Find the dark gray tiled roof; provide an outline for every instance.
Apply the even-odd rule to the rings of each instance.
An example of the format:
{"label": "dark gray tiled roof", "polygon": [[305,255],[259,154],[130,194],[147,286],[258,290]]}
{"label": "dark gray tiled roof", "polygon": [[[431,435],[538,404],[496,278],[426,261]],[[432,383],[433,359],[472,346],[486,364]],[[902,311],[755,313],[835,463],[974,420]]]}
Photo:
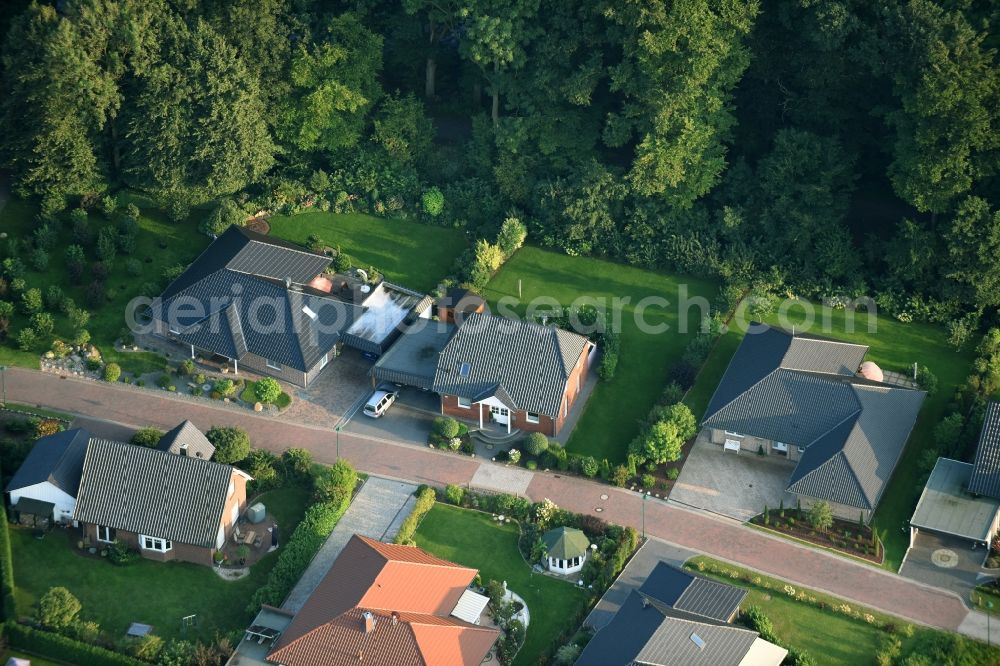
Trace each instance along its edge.
{"label": "dark gray tiled roof", "polygon": [[[201,316],[179,317],[170,326],[179,331],[178,338],[197,347],[237,359],[249,352],[277,363],[306,372],[341,339],[343,333],[362,310],[359,306],[286,287],[282,282],[230,270],[221,270],[207,276],[171,298],[161,302],[159,316],[166,318],[168,312],[184,315],[183,311],[172,310],[180,301],[196,305]],[[305,310],[306,306],[317,316],[314,320]]]}
{"label": "dark gray tiled roof", "polygon": [[[665,615],[654,603],[646,603],[639,591],[632,591],[613,619],[591,639],[576,662],[576,666],[630,666],[636,664],[652,666],[739,666],[750,651],[761,641],[757,632],[723,623],[706,623]],[[757,653],[758,659],[753,662],[756,666],[778,666],[785,654],[784,650],[768,643],[769,650]],[[705,643],[701,648],[692,638],[693,634]]]}
{"label": "dark gray tiled roof", "polygon": [[664,562],[659,562],[638,590],[643,596],[660,605],[663,613],[681,616],[695,616],[694,619],[706,619],[726,623],[735,614],[747,593],[745,589],[704,578],[693,573],[670,565]]}
{"label": "dark gray tiled roof", "polygon": [[90,434],[84,429],[73,429],[43,437],[37,440],[22,464],[11,479],[6,488],[8,492],[41,483],[48,482],[75,498],[80,484],[81,472]]}
{"label": "dark gray tiled roof", "polygon": [[419,320],[416,325],[405,332],[387,352],[380,357],[372,370],[373,377],[380,381],[389,381],[430,390],[433,383],[439,356],[456,329],[455,325],[427,320]]}
{"label": "dark gray tiled roof", "polygon": [[969,492],[990,497],[1000,499],[1000,403],[990,402],[987,407],[978,445],[972,474],[969,484]]}
{"label": "dark gray tiled roof", "polygon": [[204,547],[214,546],[234,467],[197,458],[174,455],[158,450],[114,441],[92,438],[84,462],[75,516],[77,520]]}
{"label": "dark gray tiled roof", "polygon": [[892,387],[857,384],[852,386],[862,407],[857,417],[846,421],[832,430],[820,440],[807,447],[789,482],[789,491],[865,509],[875,509],[901,455],[925,397],[925,392]]}
{"label": "dark gray tiled roof", "polygon": [[[476,400],[495,395],[510,407],[539,413],[554,417],[558,415],[567,379],[588,342],[585,337],[553,327],[520,320],[501,318],[486,314],[471,313],[466,315],[458,330],[441,353],[435,375],[433,390],[441,394],[456,395]],[[463,363],[469,363],[469,373],[464,376],[459,373]]]}
{"label": "dark gray tiled roof", "polygon": [[865,346],[833,341],[813,336],[797,335],[755,323],[732,359],[707,410],[703,426],[737,432],[806,448],[789,482],[788,491],[866,509],[874,509],[898,461],[926,393],[871,381],[856,374],[867,350]]}
{"label": "dark gray tiled roof", "polygon": [[178,455],[183,454],[189,456],[209,460],[214,454],[215,448],[200,430],[189,420],[185,421],[166,433],[160,440],[156,448],[162,451]]}

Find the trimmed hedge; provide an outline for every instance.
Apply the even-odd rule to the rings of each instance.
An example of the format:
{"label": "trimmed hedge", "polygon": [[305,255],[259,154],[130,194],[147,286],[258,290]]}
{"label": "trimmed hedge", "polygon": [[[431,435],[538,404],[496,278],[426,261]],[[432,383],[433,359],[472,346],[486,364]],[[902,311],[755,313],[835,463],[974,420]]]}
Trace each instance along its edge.
{"label": "trimmed hedge", "polygon": [[80,642],[70,638],[8,621],[4,627],[4,633],[11,647],[38,654],[48,658],[82,666],[142,666],[146,663],[129,656],[111,651],[101,647]]}
{"label": "trimmed hedge", "polygon": [[341,518],[349,506],[352,498],[357,474],[337,474],[338,479],[344,484],[343,492],[329,495],[339,500],[318,503],[308,508],[303,518],[281,551],[278,561],[268,576],[267,582],[255,592],[247,607],[247,612],[253,614],[257,612],[262,604],[277,606],[281,603],[292,589]]}
{"label": "trimmed hedge", "polygon": [[436,494],[433,488],[425,487],[417,491],[417,499],[413,509],[409,516],[404,520],[394,540],[394,544],[411,544],[416,530],[420,521],[427,512],[433,507],[436,500]]}
{"label": "trimmed hedge", "polygon": [[11,548],[7,516],[5,514],[0,520],[0,560],[0,609],[0,620],[9,619],[16,617],[16,609],[14,597],[15,584],[14,579]]}

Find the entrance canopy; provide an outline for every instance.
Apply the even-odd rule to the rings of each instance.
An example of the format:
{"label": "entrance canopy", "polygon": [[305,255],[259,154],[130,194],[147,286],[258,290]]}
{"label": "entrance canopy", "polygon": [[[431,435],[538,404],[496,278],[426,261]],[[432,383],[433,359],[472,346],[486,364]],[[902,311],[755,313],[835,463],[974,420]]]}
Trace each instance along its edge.
{"label": "entrance canopy", "polygon": [[990,498],[970,494],[966,491],[974,465],[945,458],[939,458],[925,486],[916,509],[910,522],[912,527],[963,538],[982,543],[988,542],[996,527],[1000,503]]}

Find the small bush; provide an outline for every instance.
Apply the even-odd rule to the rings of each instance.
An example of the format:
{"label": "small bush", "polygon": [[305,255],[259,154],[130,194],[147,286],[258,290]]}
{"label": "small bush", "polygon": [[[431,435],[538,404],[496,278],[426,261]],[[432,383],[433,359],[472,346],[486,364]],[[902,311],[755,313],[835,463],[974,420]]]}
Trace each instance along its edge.
{"label": "small bush", "polygon": [[670,468],[666,471],[666,475],[669,480],[676,480],[679,476],[680,470],[677,468]]}
{"label": "small bush", "polygon": [[640,481],[643,488],[647,489],[651,489],[655,487],[655,479],[653,475],[646,473],[648,474],[643,474]]}
{"label": "small bush", "polygon": [[511,463],[516,464],[520,461],[521,455],[520,451],[517,449],[510,449],[508,452],[508,459]]}
{"label": "small bush", "polygon": [[432,187],[423,193],[421,199],[423,210],[431,217],[437,217],[443,212],[445,204],[445,198],[441,190],[436,187]]}
{"label": "small bush", "polygon": [[453,485],[447,485],[445,489],[445,496],[448,502],[457,506],[461,506],[465,491],[461,486]]}
{"label": "small bush", "polygon": [[130,549],[126,543],[117,539],[108,547],[108,560],[114,564],[120,566],[125,566],[137,562],[140,556],[138,552]]}
{"label": "small bush", "polygon": [[213,392],[216,392],[225,397],[231,396],[234,392],[236,388],[235,383],[230,379],[220,379],[215,382],[213,388]]}
{"label": "small bush", "polygon": [[76,619],[82,607],[78,599],[65,587],[53,587],[43,594],[37,605],[35,617],[39,624],[51,630],[61,630],[70,626]]}
{"label": "small bush", "polygon": [[587,456],[580,460],[580,471],[587,477],[592,478],[596,476],[599,470],[599,463],[593,456]]}
{"label": "small bush", "polygon": [[194,373],[195,367],[194,362],[190,359],[184,359],[178,366],[177,370],[179,375],[184,376],[190,376]]}
{"label": "small bush", "polygon": [[439,416],[434,419],[432,428],[434,433],[443,438],[448,439],[456,437],[459,432],[459,424],[457,420],[451,417]]}
{"label": "small bush", "polygon": [[348,502],[352,495],[358,479],[357,473],[351,465],[345,460],[341,459],[331,466],[325,468],[315,476],[313,488],[313,497],[318,502],[332,503],[337,505]]}
{"label": "small bush", "polygon": [[120,366],[116,363],[108,363],[104,368],[103,375],[103,379],[108,382],[115,382],[121,377],[122,371]]}
{"label": "small bush", "polygon": [[549,443],[548,439],[543,433],[537,432],[531,432],[526,438],[524,448],[530,455],[539,456],[549,448]]}
{"label": "small bush", "polygon": [[236,463],[246,458],[250,451],[250,442],[248,434],[242,429],[235,427],[227,427],[213,426],[205,435],[215,448],[214,460],[223,464]]}
{"label": "small bush", "polygon": [[259,402],[266,404],[270,404],[276,401],[281,393],[281,387],[277,380],[267,377],[257,381],[254,385],[254,394]]}
{"label": "small bush", "polygon": [[624,487],[627,483],[630,475],[628,469],[625,465],[617,465],[613,470],[610,479],[612,484],[618,487]]}
{"label": "small bush", "polygon": [[165,433],[155,428],[148,427],[137,430],[130,439],[131,444],[152,448],[155,448]]}
{"label": "small bush", "polygon": [[532,460],[530,460],[525,463],[526,468],[533,471],[536,470],[538,466],[536,461]]}

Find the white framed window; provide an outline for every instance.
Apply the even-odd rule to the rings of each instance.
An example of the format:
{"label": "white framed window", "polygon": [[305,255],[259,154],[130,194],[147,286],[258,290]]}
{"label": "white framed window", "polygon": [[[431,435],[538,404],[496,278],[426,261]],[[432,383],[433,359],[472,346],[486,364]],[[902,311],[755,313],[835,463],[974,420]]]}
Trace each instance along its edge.
{"label": "white framed window", "polygon": [[228,487],[227,496],[227,497],[231,497],[235,491],[235,487],[233,482],[231,480]]}
{"label": "white framed window", "polygon": [[472,402],[470,398],[457,397],[457,403],[458,407],[467,409],[471,409]]}
{"label": "white framed window", "polygon": [[266,366],[271,369],[280,371],[281,369],[282,371],[282,366],[279,364],[270,360],[266,360]]}
{"label": "white framed window", "polygon": [[564,397],[563,402],[563,413],[564,417],[568,417],[568,401],[566,397]]}
{"label": "white framed window", "polygon": [[327,365],[329,361],[329,353],[326,353],[321,357],[319,365],[320,369],[325,368]]}
{"label": "white framed window", "polygon": [[97,540],[101,542],[110,543],[115,540],[115,532],[111,527],[98,525],[96,529]]}
{"label": "white framed window", "polygon": [[725,430],[725,434],[729,436],[742,438],[746,436],[746,435],[739,433],[731,431]]}
{"label": "white framed window", "polygon": [[172,542],[165,539],[143,535],[140,535],[139,539],[141,548],[145,550],[151,550],[159,552],[167,552],[172,550]]}
{"label": "white framed window", "polygon": [[528,423],[539,424],[539,413],[527,412],[525,418]]}

